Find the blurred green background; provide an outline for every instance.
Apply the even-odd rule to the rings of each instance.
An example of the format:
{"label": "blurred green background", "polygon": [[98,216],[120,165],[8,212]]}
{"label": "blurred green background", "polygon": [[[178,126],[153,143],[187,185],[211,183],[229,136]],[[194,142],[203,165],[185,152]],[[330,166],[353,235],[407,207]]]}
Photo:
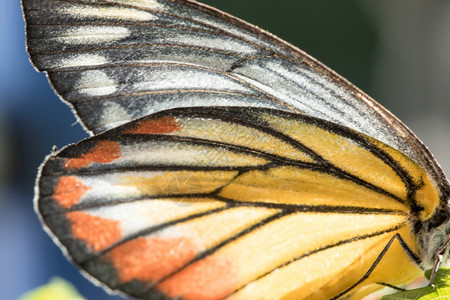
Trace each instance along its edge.
{"label": "blurred green background", "polygon": [[[321,61],[348,79],[389,109],[409,126],[430,148],[446,172],[450,174],[450,68],[450,0],[367,0],[361,1],[337,0],[209,0],[205,2],[267,30],[295,45]],[[50,277],[58,275],[72,282],[84,296],[90,299],[112,299],[103,290],[94,286],[81,276],[76,268],[70,265],[42,229],[32,207],[34,182],[38,166],[54,145],[61,147],[79,140],[87,136],[78,124],[67,106],[60,102],[50,88],[44,75],[36,73],[28,61],[24,44],[24,27],[19,0],[1,0],[0,5],[0,265],[0,294],[2,299],[16,299],[21,293],[47,282]]]}

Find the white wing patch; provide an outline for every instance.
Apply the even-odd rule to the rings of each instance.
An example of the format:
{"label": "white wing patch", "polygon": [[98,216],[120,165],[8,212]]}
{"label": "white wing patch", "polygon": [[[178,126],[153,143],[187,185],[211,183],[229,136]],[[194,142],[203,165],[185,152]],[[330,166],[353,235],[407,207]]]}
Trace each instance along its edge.
{"label": "white wing patch", "polygon": [[127,123],[130,118],[131,118],[130,114],[126,111],[124,107],[119,104],[112,102],[106,102],[105,105],[101,114],[101,120],[98,125],[114,124],[114,126],[118,126]]}
{"label": "white wing patch", "polygon": [[221,74],[209,71],[183,68],[175,68],[170,66],[167,68],[155,69],[151,72],[142,72],[140,75],[141,81],[133,84],[133,89],[137,91],[183,89],[206,89],[217,90],[218,88],[223,91],[231,92],[254,93],[254,91],[246,86]]}
{"label": "white wing patch", "polygon": [[155,0],[107,0],[104,2],[116,3],[130,5],[137,6],[141,8],[145,8],[162,11],[165,7],[164,5]]}
{"label": "white wing patch", "polygon": [[107,63],[108,62],[107,58],[101,55],[87,54],[79,54],[74,56],[61,59],[58,63],[57,63],[52,67],[67,68],[76,67],[87,66],[102,65]]}
{"label": "white wing patch", "polygon": [[123,20],[140,21],[146,21],[156,19],[156,17],[151,13],[140,10],[130,8],[114,7],[103,7],[81,6],[72,6],[64,9],[60,12],[77,17],[78,17],[82,20],[83,18],[90,17],[106,18]]}
{"label": "white wing patch", "polygon": [[256,54],[257,52],[256,48],[250,46],[241,42],[232,40],[217,36],[209,37],[195,36],[191,35],[185,36],[178,35],[178,36],[171,37],[169,36],[164,39],[168,42],[175,44],[181,44],[194,45],[198,47],[210,48],[217,49],[224,51],[238,52],[249,55]]}
{"label": "white wing patch", "polygon": [[118,41],[129,36],[130,32],[127,28],[119,26],[102,26],[98,27],[92,26],[82,26],[84,27],[73,28],[66,30],[58,39],[61,43],[72,44],[79,44],[83,45],[90,44],[98,44],[106,42]]}
{"label": "white wing patch", "polygon": [[82,73],[81,78],[77,82],[74,88],[80,92],[80,93],[85,94],[89,96],[102,96],[111,94],[117,91],[117,83],[104,72],[99,70],[90,70]]}

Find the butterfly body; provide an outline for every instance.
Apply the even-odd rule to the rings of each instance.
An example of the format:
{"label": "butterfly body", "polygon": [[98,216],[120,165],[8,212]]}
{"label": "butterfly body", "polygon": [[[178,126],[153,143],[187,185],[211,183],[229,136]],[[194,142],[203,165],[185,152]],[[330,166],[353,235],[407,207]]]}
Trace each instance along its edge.
{"label": "butterfly body", "polygon": [[77,265],[109,289],[144,299],[325,299],[347,297],[358,299],[384,285],[398,285],[410,280],[434,262],[435,256],[449,234],[449,182],[429,152],[407,127],[377,103],[338,75],[296,48],[250,25],[214,9],[192,1],[116,0],[65,1],[47,0],[24,0],[29,52],[36,67],[47,72],[50,80],[61,97],[72,105],[82,123],[94,136],[49,156],[41,168],[36,197],[36,210],[56,241]]}

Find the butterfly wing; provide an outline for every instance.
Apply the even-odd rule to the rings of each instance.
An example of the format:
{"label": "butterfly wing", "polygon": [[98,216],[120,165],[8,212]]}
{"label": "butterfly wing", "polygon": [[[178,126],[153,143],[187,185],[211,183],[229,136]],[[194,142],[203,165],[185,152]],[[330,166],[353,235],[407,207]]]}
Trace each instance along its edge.
{"label": "butterfly wing", "polygon": [[415,263],[417,248],[408,218],[412,207],[420,206],[408,192],[415,189],[438,202],[438,196],[426,174],[413,162],[397,151],[369,137],[319,119],[277,110],[231,107],[222,109],[203,107],[165,111],[133,122],[71,146],[48,158],[41,171],[37,204],[43,220],[77,265],[109,287],[139,298],[229,299],[273,299],[278,298],[301,299],[311,297],[326,299],[356,292],[363,285],[370,285],[360,292],[364,294],[378,288],[374,284],[378,282],[397,284],[410,279],[420,270]]}
{"label": "butterfly wing", "polygon": [[[110,287],[140,296],[161,294],[170,297],[181,295],[192,298],[225,295],[264,295],[300,297],[309,285],[319,289],[327,296],[350,292],[354,286],[384,279],[376,270],[387,271],[391,283],[402,282],[409,276],[401,275],[398,257],[410,253],[404,268],[413,270],[415,243],[411,243],[410,232],[437,227],[448,219],[447,201],[450,191],[447,179],[425,146],[399,121],[378,104],[341,77],[298,49],[255,27],[221,12],[193,1],[169,0],[23,0],[27,29],[28,50],[35,66],[46,73],[60,96],[71,105],[87,130],[97,134],[156,112],[177,107],[199,114],[198,106],[214,106],[205,117],[207,122],[195,119],[204,135],[181,133],[175,118],[166,113],[148,118],[148,126],[140,127],[133,123],[71,147],[48,159],[39,182],[38,206],[44,221],[78,264]],[[305,229],[309,218],[319,214],[332,230],[322,230],[315,249],[297,248],[275,254],[283,246],[261,246],[268,264],[253,267],[258,257],[250,237],[276,237],[275,224],[289,229],[281,238],[291,242],[289,220]],[[384,227],[376,223],[351,235],[339,235],[339,224],[361,224],[361,220],[344,219],[367,214],[374,218],[387,215],[395,219]],[[336,271],[317,270],[318,263],[311,259],[329,251],[337,257],[359,249],[365,254],[351,261],[336,259]],[[224,223],[237,204],[243,215],[262,212],[247,223]],[[279,128],[268,119],[276,120],[281,111],[303,113]],[[413,230],[404,222],[409,213],[428,223]],[[297,277],[281,272],[298,261],[304,263],[294,274],[317,274]],[[215,114],[221,115],[222,125],[214,129],[208,127]],[[351,211],[309,211],[311,205],[315,208],[347,208]],[[232,281],[224,287],[206,282],[206,278]],[[236,260],[235,273],[226,274],[221,266],[231,267],[230,260]],[[306,232],[299,232],[291,241],[300,245]],[[324,273],[331,273],[339,282],[324,282]],[[183,210],[172,210],[163,205],[181,203]],[[252,249],[242,257],[231,249]],[[139,267],[143,257],[152,263],[146,268]],[[217,261],[211,258],[217,253],[229,253]],[[186,283],[181,274],[187,274],[196,280]],[[182,229],[186,224],[196,236],[192,237]],[[192,201],[192,212],[186,208],[186,197]],[[222,270],[216,278],[203,275]],[[276,284],[276,273],[287,283]],[[137,206],[124,210],[119,207],[132,203]],[[296,210],[298,205],[307,205],[306,211]],[[355,267],[362,261],[367,271]],[[244,118],[230,118],[241,111]],[[356,269],[354,276],[343,271]],[[131,132],[134,125],[143,132]],[[175,240],[164,237],[166,230]],[[443,213],[435,213],[439,203]],[[238,110],[235,106],[256,108]],[[164,256],[170,247],[172,257]],[[186,288],[172,290],[175,285]],[[247,121],[255,126],[241,125]],[[218,140],[206,142],[211,136]]]}
{"label": "butterfly wing", "polygon": [[442,171],[422,143],[398,120],[372,99],[341,77],[295,47],[251,25],[222,12],[194,1],[142,0],[125,1],[121,0],[58,1],[54,0],[23,0],[27,29],[28,50],[35,66],[41,71],[46,71],[52,84],[63,99],[72,105],[82,124],[91,132],[98,133],[155,112],[176,107],[207,106],[246,106],[274,108],[303,113],[348,127],[373,137],[406,154],[426,169],[444,194],[448,192],[448,184]]}

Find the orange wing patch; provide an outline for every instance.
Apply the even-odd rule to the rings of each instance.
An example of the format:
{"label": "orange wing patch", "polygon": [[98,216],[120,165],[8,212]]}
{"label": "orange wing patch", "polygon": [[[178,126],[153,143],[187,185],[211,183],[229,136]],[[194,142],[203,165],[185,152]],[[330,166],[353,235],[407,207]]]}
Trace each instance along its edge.
{"label": "orange wing patch", "polygon": [[121,239],[122,236],[119,221],[111,220],[102,217],[94,216],[84,212],[74,211],[75,212],[70,212],[66,215],[71,224],[72,233],[76,238],[86,242],[87,246],[96,251],[100,251],[117,242]]}
{"label": "orange wing patch", "polygon": [[130,129],[124,131],[123,133],[149,134],[165,134],[174,132],[182,128],[175,118],[167,116],[162,118],[146,120],[137,124],[138,125]]}
{"label": "orange wing patch", "polygon": [[166,281],[157,286],[157,289],[163,292],[170,297],[176,298],[179,297],[188,300],[204,300],[221,299],[232,292],[238,285],[236,273],[236,268],[234,267],[233,260],[225,257],[209,256],[188,267]]}
{"label": "orange wing patch", "polygon": [[100,163],[109,163],[121,157],[120,145],[116,142],[112,141],[99,141],[95,147],[88,152],[82,155],[78,158],[71,158],[67,159],[65,164],[65,168],[70,169],[78,169],[86,167],[95,162]]}
{"label": "orange wing patch", "polygon": [[71,176],[65,176],[60,178],[54,189],[53,199],[63,208],[69,208],[78,203],[85,192],[86,192],[92,188],[87,186],[75,177]]}
{"label": "orange wing patch", "polygon": [[198,252],[197,247],[188,239],[184,237],[166,238],[157,236],[150,238],[142,237],[125,243],[111,250],[108,256],[112,261],[118,273],[120,281],[124,283],[134,280],[139,280],[151,283],[159,280],[182,266],[189,261],[193,259]]}

